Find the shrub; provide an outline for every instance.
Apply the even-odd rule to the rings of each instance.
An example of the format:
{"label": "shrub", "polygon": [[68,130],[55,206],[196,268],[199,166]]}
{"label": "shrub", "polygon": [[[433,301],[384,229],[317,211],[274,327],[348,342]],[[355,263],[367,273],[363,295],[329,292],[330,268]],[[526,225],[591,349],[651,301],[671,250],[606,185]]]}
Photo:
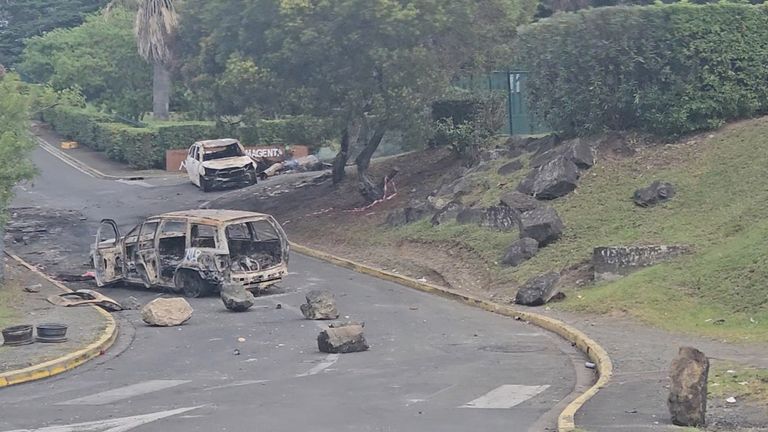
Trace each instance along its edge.
{"label": "shrub", "polygon": [[717,127],[726,121],[764,113],[768,105],[768,46],[768,10],[761,6],[719,3],[703,5],[681,4],[634,7],[610,7],[557,15],[526,27],[520,31],[516,46],[516,64],[529,71],[528,96],[531,109],[550,126],[569,134],[585,134],[607,129],[636,129],[668,136]]}

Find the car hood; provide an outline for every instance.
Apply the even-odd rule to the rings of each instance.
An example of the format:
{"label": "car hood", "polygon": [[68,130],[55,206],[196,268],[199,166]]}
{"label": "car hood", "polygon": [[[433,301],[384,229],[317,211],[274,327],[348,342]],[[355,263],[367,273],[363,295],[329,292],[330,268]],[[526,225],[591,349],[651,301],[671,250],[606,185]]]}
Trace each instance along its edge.
{"label": "car hood", "polygon": [[237,157],[207,161],[202,163],[203,167],[212,169],[216,169],[237,168],[245,166],[252,163],[253,161],[250,157],[246,156],[240,156],[242,157]]}

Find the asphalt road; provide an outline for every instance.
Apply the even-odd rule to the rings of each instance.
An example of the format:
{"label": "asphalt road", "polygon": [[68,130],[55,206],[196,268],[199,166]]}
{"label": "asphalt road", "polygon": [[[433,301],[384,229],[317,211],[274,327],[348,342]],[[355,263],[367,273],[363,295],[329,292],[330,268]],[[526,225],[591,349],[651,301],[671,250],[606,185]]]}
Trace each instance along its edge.
{"label": "asphalt road", "polygon": [[[583,367],[583,357],[566,342],[533,326],[296,255],[292,257],[289,276],[273,293],[259,298],[253,310],[239,315],[226,311],[218,298],[190,299],[195,312],[191,322],[179,328],[150,328],[142,324],[136,311],[118,313],[122,336],[109,354],[72,372],[50,379],[5,389],[0,392],[0,432],[175,431],[448,431],[541,431],[554,428],[556,416],[577,384],[576,366]],[[99,180],[78,172],[44,151],[37,151],[33,157],[41,172],[34,184],[20,187],[14,206],[81,210],[88,228],[104,217],[116,218],[123,226],[135,224],[144,216],[199,206],[222,192],[204,194],[181,178],[155,179],[137,183]],[[329,289],[336,295],[342,318],[364,321],[369,352],[330,356],[317,351],[316,338],[322,323],[304,320],[297,309],[310,289]],[[65,248],[82,263],[92,237],[81,234],[56,236],[49,241],[69,242]],[[119,301],[133,295],[144,303],[162,294],[134,287],[105,288],[103,292]]]}

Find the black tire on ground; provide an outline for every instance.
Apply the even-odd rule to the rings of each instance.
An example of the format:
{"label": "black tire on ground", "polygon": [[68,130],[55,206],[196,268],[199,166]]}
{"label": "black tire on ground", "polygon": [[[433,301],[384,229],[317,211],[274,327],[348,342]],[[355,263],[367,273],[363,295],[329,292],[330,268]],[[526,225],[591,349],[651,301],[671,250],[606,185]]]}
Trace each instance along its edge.
{"label": "black tire on ground", "polygon": [[201,191],[206,192],[210,191],[211,189],[211,183],[204,178],[205,177],[200,176],[199,183],[200,181],[200,187]]}
{"label": "black tire on ground", "polygon": [[202,279],[202,277],[195,271],[183,269],[176,272],[174,279],[174,283],[176,287],[176,291],[181,292],[185,297],[192,298],[197,298],[209,295],[212,291],[211,284]]}

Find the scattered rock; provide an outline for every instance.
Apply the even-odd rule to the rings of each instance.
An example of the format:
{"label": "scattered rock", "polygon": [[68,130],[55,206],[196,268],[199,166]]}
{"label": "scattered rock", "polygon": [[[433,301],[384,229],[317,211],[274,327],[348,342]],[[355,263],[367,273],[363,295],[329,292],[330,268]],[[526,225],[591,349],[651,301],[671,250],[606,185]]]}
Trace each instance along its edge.
{"label": "scattered rock", "polygon": [[678,356],[673,360],[670,371],[671,385],[668,400],[668,406],[671,416],[672,423],[679,426],[700,427],[705,426],[707,399],[707,380],[709,368],[709,360],[701,351],[690,347],[681,347]]}
{"label": "scattered rock", "polygon": [[42,287],[42,285],[40,284],[34,284],[36,285],[31,285],[24,288],[23,290],[28,293],[39,293]]}
{"label": "scattered rock", "polygon": [[278,310],[282,309],[282,304],[278,303],[276,306],[277,311]]}
{"label": "scattered rock", "polygon": [[554,302],[558,302],[562,301],[566,299],[566,294],[562,292],[558,292],[550,299],[550,303]]}
{"label": "scattered rock", "polygon": [[255,302],[255,298],[252,293],[245,289],[245,287],[239,284],[227,283],[223,283],[220,292],[221,300],[227,309],[234,312],[245,312],[253,306]]}
{"label": "scattered rock", "polygon": [[674,197],[676,193],[676,188],[670,183],[659,181],[658,180],[653,182],[650,186],[636,190],[633,197],[635,204],[642,207],[647,207],[655,205],[659,203],[666,202]]}
{"label": "scattered rock", "polygon": [[567,160],[574,163],[579,169],[590,169],[594,164],[594,156],[592,148],[588,142],[579,138],[577,138],[566,142],[559,146],[541,154],[533,158],[530,163],[530,168],[536,168],[548,164],[560,156]]}
{"label": "scattered rock", "polygon": [[181,325],[189,320],[192,316],[193,310],[189,303],[184,298],[157,298],[143,307],[141,311],[142,320],[149,325],[154,326],[168,327]]}
{"label": "scattered rock", "polygon": [[318,336],[317,340],[319,351],[326,353],[345,353],[360,352],[368,350],[369,346],[364,336],[362,326],[353,324],[339,327],[334,327],[323,330]]}
{"label": "scattered rock", "polygon": [[515,241],[506,251],[501,264],[508,266],[517,266],[530,259],[536,255],[538,251],[538,241],[531,238],[522,238],[522,239]]}
{"label": "scattered rock", "polygon": [[523,193],[545,200],[555,199],[566,195],[576,189],[579,176],[578,168],[574,163],[561,156],[559,156],[546,164],[532,170],[528,175],[518,186],[517,190]]}
{"label": "scattered rock", "polygon": [[737,401],[735,397],[730,397],[726,399],[726,402],[730,404],[735,404]]}
{"label": "scattered rock", "polygon": [[524,147],[527,152],[532,152],[536,154],[540,154],[550,150],[554,148],[561,143],[561,139],[556,135],[552,134],[541,138],[531,138],[527,139],[524,143]]}
{"label": "scattered rock", "polygon": [[337,319],[339,316],[333,294],[328,291],[313,290],[306,294],[306,304],[302,304],[300,308],[305,318],[313,320],[330,320]]}
{"label": "scattered rock", "polygon": [[122,304],[123,308],[126,310],[137,310],[141,309],[142,305],[141,304],[137,298],[132,296],[129,296]]}
{"label": "scattered rock", "polygon": [[592,362],[585,362],[585,367],[589,369],[594,369],[596,368],[596,364]]}
{"label": "scattered rock", "polygon": [[514,173],[518,171],[524,167],[523,163],[519,160],[514,160],[505,164],[498,168],[497,173],[503,176],[507,176]]}
{"label": "scattered rock", "polygon": [[503,194],[500,199],[500,204],[509,207],[521,213],[523,213],[543,206],[541,202],[530,196],[517,191],[512,191]]}
{"label": "scattered rock", "polygon": [[689,247],[681,245],[658,245],[654,246],[626,246],[598,247],[593,250],[592,262],[594,269],[594,277],[596,281],[615,280],[632,272],[673,258],[688,252]]}
{"label": "scattered rock", "polygon": [[519,213],[514,210],[506,206],[495,206],[482,209],[465,209],[458,213],[456,219],[459,224],[473,224],[502,231],[510,231],[518,228]]}
{"label": "scattered rock", "polygon": [[521,238],[532,238],[538,241],[541,248],[559,239],[565,226],[554,208],[550,207],[541,207],[522,214],[520,220],[520,232]]}
{"label": "scattered rock", "polygon": [[515,299],[515,303],[528,306],[540,306],[546,304],[557,292],[556,286],[561,276],[555,272],[550,272],[530,279],[518,290]]}
{"label": "scattered rock", "polygon": [[391,227],[397,227],[406,225],[422,219],[428,215],[428,210],[424,207],[416,208],[418,207],[407,207],[391,211],[387,216],[385,224]]}

